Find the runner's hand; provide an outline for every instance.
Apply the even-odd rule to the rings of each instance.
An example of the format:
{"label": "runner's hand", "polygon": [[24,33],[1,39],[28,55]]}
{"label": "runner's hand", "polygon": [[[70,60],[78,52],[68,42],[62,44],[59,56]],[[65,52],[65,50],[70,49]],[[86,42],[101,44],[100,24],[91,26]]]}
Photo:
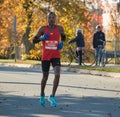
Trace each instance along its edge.
{"label": "runner's hand", "polygon": [[49,38],[49,34],[45,34],[40,38],[38,39],[41,41],[43,41]]}
{"label": "runner's hand", "polygon": [[57,48],[59,49],[57,50],[61,50],[63,48],[64,44],[65,43],[61,42],[59,43]]}

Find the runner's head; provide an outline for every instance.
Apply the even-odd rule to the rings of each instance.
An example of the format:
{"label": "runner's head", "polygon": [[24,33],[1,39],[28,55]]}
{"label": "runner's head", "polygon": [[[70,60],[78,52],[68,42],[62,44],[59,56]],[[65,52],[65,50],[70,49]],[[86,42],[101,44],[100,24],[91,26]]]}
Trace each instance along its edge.
{"label": "runner's head", "polygon": [[48,24],[50,25],[54,25],[56,20],[56,14],[55,13],[50,11],[47,15]]}

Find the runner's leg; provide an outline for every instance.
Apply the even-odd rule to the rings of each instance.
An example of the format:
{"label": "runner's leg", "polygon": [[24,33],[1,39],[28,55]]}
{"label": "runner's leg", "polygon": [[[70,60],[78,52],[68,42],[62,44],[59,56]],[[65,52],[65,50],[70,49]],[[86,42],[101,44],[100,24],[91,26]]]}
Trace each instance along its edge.
{"label": "runner's leg", "polygon": [[53,83],[53,88],[51,96],[55,96],[55,94],[59,84],[60,74],[60,66],[55,66],[54,69],[55,77]]}
{"label": "runner's leg", "polygon": [[42,61],[42,65],[43,77],[41,81],[41,96],[45,96],[44,89],[45,91],[45,87],[48,79],[49,74],[50,62],[51,61]]}
{"label": "runner's leg", "polygon": [[48,79],[49,72],[43,72],[43,77],[41,81],[41,96],[45,96],[44,90],[45,90],[46,83]]}
{"label": "runner's leg", "polygon": [[54,73],[55,75],[53,83],[53,87],[51,95],[48,97],[48,101],[50,101],[51,105],[51,106],[56,107],[57,105],[57,103],[55,97],[56,92],[59,84],[60,74],[60,65],[61,67],[60,63],[60,59],[58,58],[53,59],[51,60],[53,68],[54,68]]}
{"label": "runner's leg", "polygon": [[60,58],[55,58],[51,60],[53,68],[54,68],[54,73],[55,75],[53,83],[53,88],[51,96],[55,96],[56,91],[59,84],[60,74],[60,69],[61,63],[60,62]]}

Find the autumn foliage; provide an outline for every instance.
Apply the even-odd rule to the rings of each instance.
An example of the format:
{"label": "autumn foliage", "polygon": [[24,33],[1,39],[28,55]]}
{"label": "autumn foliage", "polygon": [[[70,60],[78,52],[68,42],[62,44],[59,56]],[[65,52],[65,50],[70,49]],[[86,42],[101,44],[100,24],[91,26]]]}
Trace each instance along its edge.
{"label": "autumn foliage", "polygon": [[[89,11],[86,5],[85,1],[75,0],[47,0],[11,0],[1,0],[0,3],[0,54],[0,58],[14,58],[14,54],[15,54],[17,50],[17,54],[20,53],[22,57],[24,53],[25,57],[29,58],[30,59],[40,59],[41,57],[41,43],[34,45],[33,45],[32,41],[39,27],[46,24],[47,23],[46,18],[46,14],[51,10],[55,11],[57,15],[57,21],[56,23],[61,25],[64,27],[67,38],[63,51],[67,49],[68,47],[67,43],[69,39],[73,39],[76,34],[76,29],[80,27],[83,31],[84,37],[85,35],[86,48],[92,49],[92,36],[94,32],[94,28],[96,24],[99,22],[93,21],[96,19],[95,18],[94,14]],[[15,15],[17,19],[16,22],[16,34],[14,31],[14,17]],[[17,49],[14,48],[18,48],[21,47],[22,45],[22,50]],[[95,22],[97,22],[96,23],[92,23]],[[75,47],[75,45],[72,46]]]}

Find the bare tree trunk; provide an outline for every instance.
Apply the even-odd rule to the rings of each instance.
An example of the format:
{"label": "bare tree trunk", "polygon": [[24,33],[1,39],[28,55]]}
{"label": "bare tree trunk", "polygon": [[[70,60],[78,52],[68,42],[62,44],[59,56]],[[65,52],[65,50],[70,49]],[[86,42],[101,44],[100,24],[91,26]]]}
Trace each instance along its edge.
{"label": "bare tree trunk", "polygon": [[31,31],[30,25],[27,25],[26,30],[26,31],[23,36],[22,41],[23,39],[23,43],[25,47],[25,53],[28,54],[29,54],[29,52],[32,48],[33,50],[34,45],[31,43],[30,43],[29,39],[30,29]]}
{"label": "bare tree trunk", "polygon": [[23,36],[22,38],[24,46],[25,46],[25,53],[28,54],[29,54],[29,51],[35,46],[31,43],[30,43],[29,39],[29,35],[31,30],[30,24],[31,26],[32,20],[33,9],[31,10],[30,11],[30,6],[31,6],[34,4],[26,0],[25,1],[24,7],[25,9],[27,14],[27,18],[28,22],[27,24],[26,31]]}

